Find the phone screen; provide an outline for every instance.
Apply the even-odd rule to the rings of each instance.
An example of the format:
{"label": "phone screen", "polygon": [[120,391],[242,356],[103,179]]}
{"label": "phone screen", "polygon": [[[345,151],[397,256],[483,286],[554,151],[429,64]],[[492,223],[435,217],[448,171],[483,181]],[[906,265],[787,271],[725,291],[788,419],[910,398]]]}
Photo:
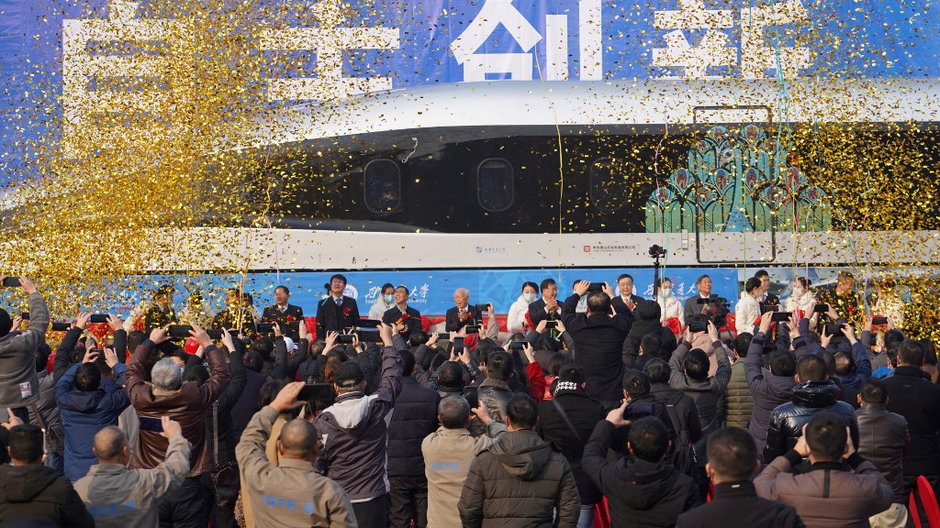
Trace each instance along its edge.
{"label": "phone screen", "polygon": [[139,427],[141,431],[146,431],[158,433],[162,433],[163,431],[162,422],[160,418],[158,418],[139,416]]}

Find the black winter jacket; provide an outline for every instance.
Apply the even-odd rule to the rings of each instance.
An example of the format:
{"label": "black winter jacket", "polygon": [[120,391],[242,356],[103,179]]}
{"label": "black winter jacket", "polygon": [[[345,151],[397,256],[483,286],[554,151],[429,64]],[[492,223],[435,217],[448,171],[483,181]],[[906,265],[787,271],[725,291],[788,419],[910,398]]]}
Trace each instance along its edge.
{"label": "black winter jacket", "polygon": [[793,507],[758,497],[753,482],[722,483],[715,486],[713,501],[680,515],[676,528],[724,528],[729,526],[775,528],[804,528],[805,526]]}
{"label": "black winter jacket", "polygon": [[[596,504],[601,498],[601,494],[583,469],[581,460],[585,446],[598,420],[604,419],[604,412],[601,404],[579,391],[564,390],[558,392],[554,400],[541,401],[538,408],[539,416],[538,433],[566,458],[576,482],[582,505]],[[577,436],[567,424],[558,411],[553,401],[557,402],[562,407],[577,431]]]}
{"label": "black winter jacket", "polygon": [[[492,447],[478,455],[471,464],[458,506],[459,512],[464,528],[485,527],[489,528],[544,527],[574,528],[577,524],[581,505],[575,482],[565,459],[533,431],[523,430],[503,433]],[[557,508],[557,519],[552,522]]]}
{"label": "black winter jacket", "polygon": [[670,527],[675,525],[679,515],[701,503],[697,488],[690,477],[676,471],[672,466],[661,463],[652,463],[632,457],[609,462],[606,455],[615,431],[614,425],[603,419],[597,424],[585,450],[583,461],[584,468],[608,499],[613,527]]}
{"label": "black winter jacket", "polygon": [[793,448],[802,434],[803,426],[811,420],[815,414],[825,411],[839,415],[850,429],[854,446],[858,444],[859,439],[858,427],[853,407],[839,400],[840,389],[833,381],[824,381],[807,381],[792,388],[791,395],[792,400],[775,408],[771,415],[764,454],[764,461],[771,461]]}
{"label": "black winter jacket", "polygon": [[425,474],[421,445],[424,438],[438,428],[437,413],[440,398],[438,392],[420,386],[415,378],[409,376],[401,378],[402,389],[397,398],[388,428],[388,476],[393,477],[407,476],[424,478]]}
{"label": "black winter jacket", "polygon": [[573,362],[585,372],[587,395],[602,402],[614,402],[622,399],[622,385],[623,369],[622,346],[632,324],[632,316],[619,314],[611,317],[606,314],[593,314],[589,316],[575,312],[580,296],[576,294],[566,299],[562,307],[562,320],[568,333],[574,339],[576,352]]}
{"label": "black winter jacket", "polygon": [[0,466],[0,525],[6,521],[27,519],[40,520],[49,520],[66,527],[94,527],[95,523],[81,499],[67,479],[53,469],[37,464],[22,466]]}
{"label": "black winter jacket", "polygon": [[937,434],[940,430],[940,386],[932,384],[925,378],[922,370],[912,366],[899,366],[894,371],[894,375],[882,381],[888,389],[889,398],[886,410],[902,415],[907,421],[911,440],[911,449],[904,463],[904,474],[910,478],[918,475],[933,476],[940,476],[940,447],[937,440]]}
{"label": "black winter jacket", "polygon": [[753,396],[753,405],[751,417],[748,426],[748,430],[756,442],[759,453],[763,451],[766,442],[768,426],[772,412],[777,406],[790,401],[790,391],[796,383],[792,376],[780,376],[763,370],[763,351],[765,334],[758,332],[753,336],[745,361],[745,374],[747,383]]}

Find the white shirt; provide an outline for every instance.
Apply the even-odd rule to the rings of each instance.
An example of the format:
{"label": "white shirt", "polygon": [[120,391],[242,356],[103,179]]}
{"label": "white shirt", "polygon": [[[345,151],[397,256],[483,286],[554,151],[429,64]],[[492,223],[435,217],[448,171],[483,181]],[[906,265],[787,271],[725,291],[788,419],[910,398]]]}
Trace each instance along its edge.
{"label": "white shirt", "polygon": [[392,303],[386,303],[382,297],[383,296],[379,296],[371,307],[369,313],[369,319],[374,320],[381,320],[385,312],[395,306],[394,300]]}
{"label": "white shirt", "polygon": [[759,301],[746,292],[742,292],[740,299],[735,307],[735,325],[739,333],[744,332],[752,332],[755,320],[761,317]]}
{"label": "white shirt", "polygon": [[657,295],[657,301],[661,309],[661,322],[665,322],[670,318],[677,318],[684,325],[684,308],[681,302],[673,295],[667,298],[663,298],[662,295]]}
{"label": "white shirt", "polygon": [[523,332],[526,322],[525,317],[528,311],[529,303],[525,300],[523,295],[520,295],[516,301],[511,306],[507,318],[507,327],[509,332],[512,333]]}
{"label": "white shirt", "polygon": [[800,297],[790,296],[787,300],[785,304],[786,311],[791,312],[796,310],[800,310],[804,312],[804,317],[808,318],[813,315],[813,310],[817,302],[811,291],[805,291]]}

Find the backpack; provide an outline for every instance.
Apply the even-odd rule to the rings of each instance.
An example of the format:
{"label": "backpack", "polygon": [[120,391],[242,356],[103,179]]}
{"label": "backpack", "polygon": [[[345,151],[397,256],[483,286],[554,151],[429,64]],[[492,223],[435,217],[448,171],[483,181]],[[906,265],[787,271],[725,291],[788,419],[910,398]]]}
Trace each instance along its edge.
{"label": "backpack", "polygon": [[666,411],[676,433],[676,439],[670,459],[671,463],[676,470],[687,475],[692,476],[697,466],[697,458],[694,446],[691,441],[688,429],[679,417],[674,404],[666,402]]}

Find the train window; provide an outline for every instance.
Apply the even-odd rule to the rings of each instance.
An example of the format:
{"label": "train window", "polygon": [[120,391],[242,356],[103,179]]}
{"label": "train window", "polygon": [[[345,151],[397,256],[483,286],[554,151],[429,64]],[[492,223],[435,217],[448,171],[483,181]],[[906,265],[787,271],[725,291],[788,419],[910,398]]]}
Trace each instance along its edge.
{"label": "train window", "polygon": [[377,214],[394,212],[401,204],[401,172],[397,163],[388,159],[374,159],[366,164],[363,171],[364,193],[364,202],[368,210]]}
{"label": "train window", "polygon": [[603,157],[594,160],[591,164],[589,175],[589,196],[592,204],[596,209],[605,210],[616,210],[625,206],[627,197],[624,184],[615,164],[611,158]]}
{"label": "train window", "polygon": [[513,166],[506,160],[499,158],[489,158],[482,161],[477,167],[477,197],[479,205],[484,209],[491,212],[497,212],[506,210],[511,207],[514,200]]}

